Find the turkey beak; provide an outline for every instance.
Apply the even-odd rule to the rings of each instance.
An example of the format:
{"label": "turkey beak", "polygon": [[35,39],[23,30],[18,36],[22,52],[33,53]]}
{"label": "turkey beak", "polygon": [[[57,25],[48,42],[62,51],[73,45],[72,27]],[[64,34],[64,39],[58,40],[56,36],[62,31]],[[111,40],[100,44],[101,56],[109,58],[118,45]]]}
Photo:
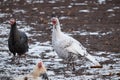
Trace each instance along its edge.
{"label": "turkey beak", "polygon": [[45,74],[42,74],[42,78],[45,80],[49,80],[47,73],[43,73]]}

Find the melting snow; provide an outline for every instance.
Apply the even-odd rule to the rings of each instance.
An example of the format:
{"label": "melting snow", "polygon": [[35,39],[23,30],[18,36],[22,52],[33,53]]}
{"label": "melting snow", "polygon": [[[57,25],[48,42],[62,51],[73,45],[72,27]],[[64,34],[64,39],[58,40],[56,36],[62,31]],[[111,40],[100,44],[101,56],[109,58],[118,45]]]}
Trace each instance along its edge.
{"label": "melting snow", "polygon": [[10,14],[4,13],[0,13],[0,18],[4,17]]}
{"label": "melting snow", "polygon": [[113,14],[108,15],[108,17],[114,17],[116,15],[112,13]]}
{"label": "melting snow", "polygon": [[45,14],[45,12],[40,12],[40,14]]}
{"label": "melting snow", "polygon": [[77,6],[84,5],[88,5],[85,3],[70,3],[70,5],[72,5],[73,7],[73,5]]}
{"label": "melting snow", "polygon": [[107,0],[98,0],[99,4],[105,4],[105,1]]}
{"label": "melting snow", "polygon": [[103,35],[101,36],[107,35],[113,33],[111,31],[103,33],[99,32],[101,31],[92,32],[88,32],[84,31],[85,32],[81,31],[83,32],[77,31],[73,31],[73,34],[76,35],[76,34],[79,35],[77,34],[84,35],[91,35],[92,36],[97,35],[95,36]]}
{"label": "melting snow", "polygon": [[14,9],[14,11],[13,9],[14,13],[18,13],[23,12],[21,13],[26,13],[26,11],[21,9]]}
{"label": "melting snow", "polygon": [[76,6],[84,5],[88,5],[85,3],[75,3]]}
{"label": "melting snow", "polygon": [[114,7],[112,8],[114,9],[120,9],[120,7],[116,6]]}
{"label": "melting snow", "polygon": [[30,4],[33,3],[44,3],[44,0],[33,0],[35,1],[31,0],[26,0],[26,2]]}
{"label": "melting snow", "polygon": [[107,12],[113,12],[115,10],[111,9],[108,9]]}
{"label": "melting snow", "polygon": [[52,4],[56,3],[56,1],[52,0],[54,1],[47,1]]}
{"label": "melting snow", "polygon": [[9,31],[8,27],[11,27],[9,25],[1,24],[0,25],[0,35],[8,35]]}
{"label": "melting snow", "polygon": [[64,19],[73,19],[70,17],[66,16],[62,16],[58,18],[61,20]]}
{"label": "melting snow", "polygon": [[38,54],[39,57],[41,55],[39,55],[42,51],[43,52],[46,50],[51,50],[53,49],[49,46],[41,46],[40,42],[34,42],[36,43],[32,45],[31,43],[30,47],[29,52],[34,53],[37,55]]}
{"label": "melting snow", "polygon": [[[63,60],[59,58],[56,53],[53,49],[51,45],[51,42],[49,41],[41,43],[41,42],[34,38],[34,39],[31,37],[36,36],[40,36],[43,34],[47,34],[45,33],[34,31],[32,31],[32,27],[25,24],[27,22],[21,21],[17,21],[19,29],[26,32],[29,38],[32,39],[33,43],[29,44],[29,52],[27,52],[27,56],[26,60],[20,60],[20,63],[22,64],[11,64],[10,62],[10,58],[13,56],[8,54],[10,53],[8,50],[7,42],[8,36],[10,29],[10,25],[6,24],[6,22],[0,24],[0,49],[1,47],[0,56],[1,60],[0,61],[0,71],[4,69],[4,72],[1,73],[5,74],[4,73],[9,76],[17,76],[22,74],[26,74],[30,72],[33,68],[36,63],[41,60],[41,53],[45,55],[45,58],[42,59],[44,62],[44,63],[48,68],[48,75],[51,80],[72,80],[85,79],[83,80],[94,79],[101,80],[100,76],[101,77],[103,75],[107,75],[111,73],[113,73],[113,74],[120,71],[120,64],[119,57],[115,57],[115,56],[119,56],[119,52],[117,55],[116,53],[97,51],[99,52],[93,52],[94,56],[98,61],[103,62],[107,61],[109,60],[116,61],[116,63],[115,64],[109,63],[110,64],[105,64],[103,63],[103,68],[97,69],[95,69],[87,68],[88,66],[92,65],[89,61],[85,61],[79,60],[76,62],[83,65],[79,66],[76,65],[77,70],[86,68],[85,70],[80,72],[84,74],[77,76],[70,71],[65,71],[70,77],[65,77],[65,76],[63,73],[62,75],[58,73],[57,75],[56,72],[57,71],[51,71],[55,69],[60,70],[60,69],[65,67],[66,65],[60,62]],[[71,35],[90,35],[92,36],[97,35],[95,36],[103,35],[101,36],[107,35],[112,33],[112,31],[105,32],[101,33],[100,31],[92,32],[82,31],[84,32],[78,31],[74,31]],[[72,8],[73,5],[78,6],[83,5],[87,5],[87,0],[86,3],[71,3],[66,7],[71,8]],[[34,3],[44,3],[44,0],[27,0],[27,1],[29,4]],[[21,9],[13,9],[14,13],[20,13],[18,12],[26,13],[26,11]],[[113,9],[109,9],[106,11],[110,12],[114,12],[116,8],[117,9],[120,9],[120,7],[115,6]],[[0,13],[0,18],[2,18],[11,14],[4,13]],[[67,16],[61,16],[60,19],[72,19],[71,17]],[[61,0],[52,0],[47,2],[53,4]],[[99,4],[105,4],[105,1],[107,0],[98,0]],[[79,12],[82,12],[87,13],[91,11],[89,10],[79,10]],[[116,76],[112,76],[111,80],[112,79],[116,79],[116,80],[120,77]],[[58,7],[52,7],[58,9],[62,8],[66,8],[65,6],[62,6]],[[95,75],[83,75],[86,73],[91,73]],[[111,17],[115,16],[115,14],[111,14],[107,17]],[[41,14],[45,14],[45,12],[38,12]],[[33,34],[29,33],[29,31],[31,31],[33,32]],[[37,8],[33,8],[34,10],[38,10]],[[92,9],[96,10],[99,8],[94,8]],[[113,69],[110,68],[110,66],[113,66]],[[64,11],[61,11],[61,13],[64,13]],[[31,24],[35,24],[36,26],[36,22]],[[74,1],[78,1],[76,0],[71,0]],[[38,58],[33,58],[33,57],[37,57]],[[63,71],[60,71],[61,74]],[[104,56],[102,55],[106,55],[106,57]],[[30,57],[28,56],[32,56],[32,58]],[[64,0],[61,1],[64,2]],[[6,1],[8,0],[3,0]],[[36,34],[39,33],[41,34]],[[18,1],[20,0],[16,0]]]}
{"label": "melting snow", "polygon": [[87,10],[79,10],[79,12],[89,13],[91,11]]}

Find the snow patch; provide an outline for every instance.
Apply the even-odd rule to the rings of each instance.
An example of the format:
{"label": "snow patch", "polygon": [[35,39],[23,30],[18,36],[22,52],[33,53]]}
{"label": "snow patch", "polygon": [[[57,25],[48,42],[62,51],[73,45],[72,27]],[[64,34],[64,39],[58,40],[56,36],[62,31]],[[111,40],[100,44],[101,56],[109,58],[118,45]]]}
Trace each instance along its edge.
{"label": "snow patch", "polygon": [[106,32],[101,33],[100,31],[92,32],[80,31],[73,31],[73,35],[79,34],[80,35],[88,35],[95,36],[93,35],[100,36],[101,35],[102,36],[107,35],[112,33],[112,31]]}
{"label": "snow patch", "polygon": [[66,19],[73,19],[70,17],[66,16],[62,16],[58,18],[61,20]]}
{"label": "snow patch", "polygon": [[75,5],[76,6],[80,6],[89,5],[86,3],[70,3],[71,6]]}
{"label": "snow patch", "polygon": [[107,12],[113,12],[115,10],[111,9],[108,9]]}
{"label": "snow patch", "polygon": [[18,13],[23,12],[21,13],[26,13],[26,11],[21,9],[13,9],[13,13]]}
{"label": "snow patch", "polygon": [[85,13],[89,13],[91,11],[89,10],[79,10],[79,12],[80,12],[83,13],[81,12]]}
{"label": "snow patch", "polygon": [[98,3],[101,4],[105,4],[105,1],[107,0],[98,0]]}
{"label": "snow patch", "polygon": [[0,13],[0,18],[2,18],[10,14],[4,13]]}

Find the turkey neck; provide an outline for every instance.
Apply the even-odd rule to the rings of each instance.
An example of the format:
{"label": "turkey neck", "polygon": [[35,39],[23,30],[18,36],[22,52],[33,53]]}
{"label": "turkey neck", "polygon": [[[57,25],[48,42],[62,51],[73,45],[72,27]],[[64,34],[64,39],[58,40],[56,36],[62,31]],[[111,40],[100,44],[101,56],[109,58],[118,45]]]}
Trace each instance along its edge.
{"label": "turkey neck", "polygon": [[43,64],[41,68],[39,68],[36,66],[31,74],[31,75],[35,77],[39,77],[40,75],[45,73],[46,72],[46,68],[44,66]]}
{"label": "turkey neck", "polygon": [[58,24],[53,26],[53,33],[52,33],[55,37],[60,36],[61,32],[61,28],[59,22]]}
{"label": "turkey neck", "polygon": [[14,45],[15,39],[17,39],[17,34],[18,36],[17,32],[18,32],[16,25],[16,23],[12,24],[14,25],[11,25],[10,35],[12,39]]}

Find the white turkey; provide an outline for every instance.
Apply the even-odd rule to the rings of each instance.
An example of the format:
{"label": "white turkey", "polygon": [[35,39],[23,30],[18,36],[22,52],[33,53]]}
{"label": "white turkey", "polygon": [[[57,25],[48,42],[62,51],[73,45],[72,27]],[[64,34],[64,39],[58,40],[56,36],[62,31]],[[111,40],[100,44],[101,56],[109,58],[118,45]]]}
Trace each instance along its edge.
{"label": "white turkey", "polygon": [[68,60],[69,62],[74,60],[78,58],[79,55],[83,56],[90,60],[95,66],[101,66],[99,62],[91,55],[87,52],[86,48],[84,48],[80,42],[70,36],[69,36],[61,31],[60,23],[58,18],[57,17],[53,17],[51,20],[52,26],[53,27],[52,34],[52,45],[54,49],[60,58],[65,59],[63,60]]}

